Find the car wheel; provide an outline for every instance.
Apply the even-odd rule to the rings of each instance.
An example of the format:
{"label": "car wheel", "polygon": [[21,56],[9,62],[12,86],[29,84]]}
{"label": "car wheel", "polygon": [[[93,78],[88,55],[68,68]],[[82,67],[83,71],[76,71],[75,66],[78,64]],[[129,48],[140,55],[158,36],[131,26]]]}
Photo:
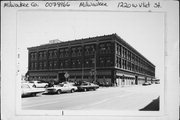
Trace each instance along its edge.
{"label": "car wheel", "polygon": [[33,85],[34,88],[36,88],[36,85]]}
{"label": "car wheel", "polygon": [[49,86],[47,85],[44,87],[47,88]]}
{"label": "car wheel", "polygon": [[71,89],[71,93],[74,93],[74,89]]}
{"label": "car wheel", "polygon": [[57,94],[61,94],[61,90],[59,90],[58,89]]}

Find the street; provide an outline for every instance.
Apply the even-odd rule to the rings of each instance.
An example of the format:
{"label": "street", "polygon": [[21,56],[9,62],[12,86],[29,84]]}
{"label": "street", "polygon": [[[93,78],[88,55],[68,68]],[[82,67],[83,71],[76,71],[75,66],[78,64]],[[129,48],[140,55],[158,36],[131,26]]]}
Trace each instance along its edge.
{"label": "street", "polygon": [[[145,107],[156,99],[156,108],[154,109],[158,110],[159,106],[159,99],[157,102],[157,100],[160,95],[160,84],[151,84],[153,85],[146,86],[138,85],[122,87],[101,87],[95,91],[80,92],[70,93],[63,93],[59,95],[55,94],[44,94],[39,96],[33,97],[28,97],[22,98],[22,109],[25,110],[135,110],[137,111],[142,110],[146,110]],[[153,107],[152,105],[150,108]]]}

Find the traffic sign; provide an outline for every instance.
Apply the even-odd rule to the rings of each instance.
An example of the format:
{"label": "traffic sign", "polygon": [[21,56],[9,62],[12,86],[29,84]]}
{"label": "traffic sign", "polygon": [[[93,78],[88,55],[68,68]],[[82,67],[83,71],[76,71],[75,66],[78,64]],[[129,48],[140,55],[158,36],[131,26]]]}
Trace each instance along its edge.
{"label": "traffic sign", "polygon": [[65,78],[68,78],[70,75],[66,72],[64,75]]}

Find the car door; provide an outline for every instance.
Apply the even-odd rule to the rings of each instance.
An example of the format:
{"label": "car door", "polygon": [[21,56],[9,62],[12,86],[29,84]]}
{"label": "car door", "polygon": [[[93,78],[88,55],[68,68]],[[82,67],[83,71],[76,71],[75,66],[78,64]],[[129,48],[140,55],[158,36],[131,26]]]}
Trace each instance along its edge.
{"label": "car door", "polygon": [[69,91],[69,85],[68,84],[64,84],[63,88],[64,86],[64,90],[65,92]]}
{"label": "car door", "polygon": [[59,83],[58,88],[57,90],[61,90],[63,92],[67,91],[66,90],[66,86],[65,88],[64,84],[60,84]]}
{"label": "car door", "polygon": [[38,82],[37,80],[36,87],[42,87],[42,84],[39,80]]}
{"label": "car door", "polygon": [[44,87],[45,86],[43,82],[39,81],[39,83],[38,81],[39,87]]}

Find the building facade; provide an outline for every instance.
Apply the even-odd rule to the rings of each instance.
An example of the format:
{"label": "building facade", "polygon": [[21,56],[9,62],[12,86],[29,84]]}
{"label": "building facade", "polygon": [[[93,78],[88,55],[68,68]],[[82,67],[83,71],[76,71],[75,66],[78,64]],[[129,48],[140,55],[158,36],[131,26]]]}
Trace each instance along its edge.
{"label": "building facade", "polygon": [[95,82],[101,85],[111,86],[115,85],[119,85],[123,86],[126,85],[141,84],[147,81],[152,81],[155,77],[155,66],[148,60],[131,46],[116,34],[110,34],[112,35],[107,35],[88,38],[57,43],[47,44],[28,48],[28,70],[27,74],[30,80],[40,80],[47,81],[54,80],[56,83],[66,81],[65,74],[68,75],[68,81],[84,81]]}

